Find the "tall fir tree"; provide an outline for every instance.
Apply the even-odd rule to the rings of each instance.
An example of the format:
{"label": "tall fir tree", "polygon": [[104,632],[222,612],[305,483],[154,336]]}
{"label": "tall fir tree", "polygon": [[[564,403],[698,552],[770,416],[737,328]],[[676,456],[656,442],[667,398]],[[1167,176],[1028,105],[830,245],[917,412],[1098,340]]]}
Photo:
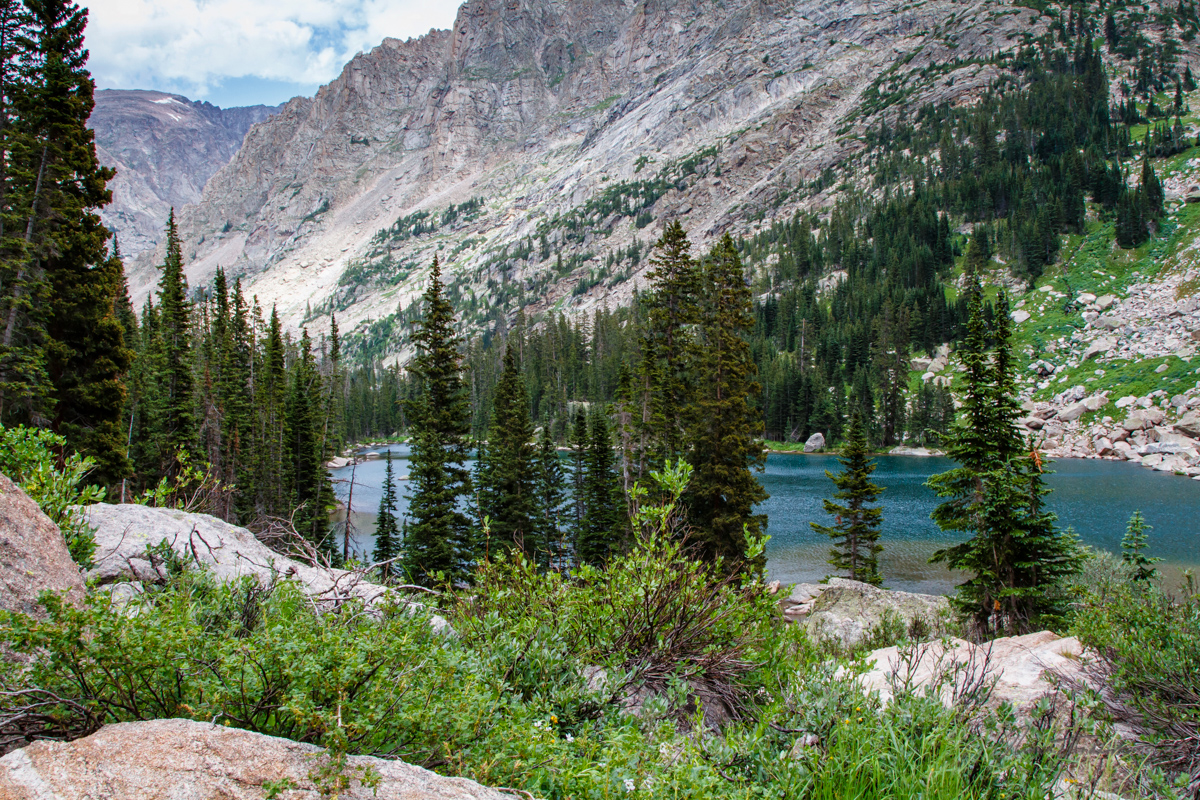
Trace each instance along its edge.
{"label": "tall fir tree", "polygon": [[537,450],[534,464],[536,507],[536,523],[538,530],[538,540],[544,543],[544,556],[538,561],[543,567],[559,569],[564,567],[569,553],[564,541],[562,524],[567,498],[564,469],[548,427],[543,427]]}
{"label": "tall fir tree", "polygon": [[826,471],[826,475],[833,481],[837,489],[832,499],[823,500],[824,511],[834,518],[834,525],[825,526],[811,521],[811,526],[816,532],[830,537],[834,543],[828,563],[844,577],[878,586],[883,583],[877,557],[883,548],[878,542],[882,520],[882,508],[873,505],[884,490],[870,479],[876,465],[871,458],[860,417],[856,412],[851,418],[844,447],[839,460],[844,469],[838,474]]}
{"label": "tall fir tree", "polygon": [[[1011,323],[1006,297],[1001,293],[989,332],[978,274],[972,270],[967,275],[968,327],[960,356],[965,384],[960,415],[945,438],[946,453],[960,466],[931,477],[927,483],[945,501],[930,515],[943,530],[969,534],[968,541],[936,552],[932,560],[971,574],[952,601],[971,621],[978,636],[1026,631],[1051,622],[1064,611],[1063,579],[1079,571],[1083,556],[1074,537],[1055,528],[1055,516],[1045,508],[1046,486],[1040,456],[1017,432],[1018,415],[1011,354]],[[989,348],[989,333],[995,344]]]}
{"label": "tall fir tree", "polygon": [[534,456],[533,431],[529,416],[529,402],[524,380],[517,361],[516,344],[510,340],[505,351],[502,373],[495,392],[493,417],[487,440],[486,496],[487,503],[482,510],[490,519],[490,534],[493,546],[516,549],[533,561],[545,556],[545,544],[538,535],[541,528],[536,522],[536,481],[533,466]]}
{"label": "tall fir tree", "polygon": [[584,462],[582,488],[583,515],[577,541],[579,563],[602,566],[621,551],[626,524],[620,478],[616,470],[614,449],[605,412],[596,405],[592,408],[588,421],[588,444]]}
{"label": "tall fir tree", "polygon": [[328,514],[333,505],[332,488],[325,468],[319,427],[321,404],[321,381],[308,331],[303,329],[299,352],[293,366],[286,411],[286,458],[296,530],[313,544],[333,562],[340,561],[340,551],[330,533]]}
{"label": "tall fir tree", "polygon": [[762,561],[748,565],[745,560],[748,549],[747,535],[760,536],[766,524],[766,515],[754,515],[753,508],[769,496],[753,474],[766,464],[759,438],[763,421],[752,401],[761,391],[747,338],[753,326],[751,293],[733,239],[726,233],[703,264],[701,295],[704,299],[694,370],[697,388],[696,401],[689,410],[689,459],[694,472],[687,494],[688,519],[701,552],[708,559],[724,558],[727,569],[762,568]]}
{"label": "tall fir tree", "polygon": [[461,372],[460,340],[456,332],[453,308],[445,297],[439,262],[436,256],[432,264],[429,285],[423,297],[423,316],[412,339],[417,353],[410,370],[418,387],[417,397],[406,405],[411,433],[409,523],[405,542],[403,568],[410,579],[423,585],[432,585],[440,574],[451,580],[464,578],[471,558],[470,519],[459,509],[460,499],[471,495],[470,475],[465,465],[468,454],[466,441],[470,428],[469,406]]}
{"label": "tall fir tree", "polygon": [[173,208],[167,223],[166,257],[162,266],[162,276],[160,280],[159,325],[164,373],[161,378],[164,397],[161,410],[161,442],[164,449],[160,456],[162,473],[169,476],[178,474],[177,456],[195,457],[198,436],[195,412],[196,408],[192,353],[192,307],[188,297],[187,281],[183,271],[182,252]]}
{"label": "tall fir tree", "polygon": [[401,551],[400,532],[396,515],[397,501],[391,450],[385,452],[385,476],[377,519],[373,560],[379,564],[379,578],[385,584],[391,584],[399,571],[395,560]]}

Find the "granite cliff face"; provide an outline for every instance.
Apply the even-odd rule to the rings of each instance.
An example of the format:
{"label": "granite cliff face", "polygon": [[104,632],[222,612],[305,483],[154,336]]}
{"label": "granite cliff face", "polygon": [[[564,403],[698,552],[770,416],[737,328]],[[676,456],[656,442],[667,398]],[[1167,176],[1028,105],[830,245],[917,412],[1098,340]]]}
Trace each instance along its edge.
{"label": "granite cliff face", "polygon": [[[402,310],[421,291],[431,256],[439,252],[450,278],[451,292],[468,324],[486,324],[498,304],[582,310],[628,298],[647,262],[629,256],[631,246],[644,253],[670,218],[685,214],[692,238],[703,244],[726,230],[745,230],[766,216],[788,215],[797,204],[821,202],[819,193],[794,191],[860,150],[865,126],[927,101],[968,99],[997,74],[986,58],[1044,30],[1035,13],[1001,1],[779,0],[469,0],[460,10],[454,28],[404,42],[391,39],[347,64],[339,78],[310,98],[294,98],[277,116],[252,128],[234,159],[211,179],[200,202],[181,214],[191,285],[207,283],[218,266],[241,278],[264,304],[277,303],[286,324],[322,328],[333,310],[344,331],[365,332],[369,324]],[[137,302],[154,284],[149,252],[130,272]],[[904,102],[883,102],[899,92]]]}
{"label": "granite cliff face", "polygon": [[95,93],[95,107],[88,126],[95,131],[99,160],[105,165],[118,169],[116,179],[109,184],[115,199],[101,214],[106,225],[115,230],[124,253],[130,256],[154,247],[161,239],[170,208],[198,202],[206,182],[235,155],[250,127],[277,112],[279,107],[258,106],[224,109],[176,95],[150,91],[102,90]]}

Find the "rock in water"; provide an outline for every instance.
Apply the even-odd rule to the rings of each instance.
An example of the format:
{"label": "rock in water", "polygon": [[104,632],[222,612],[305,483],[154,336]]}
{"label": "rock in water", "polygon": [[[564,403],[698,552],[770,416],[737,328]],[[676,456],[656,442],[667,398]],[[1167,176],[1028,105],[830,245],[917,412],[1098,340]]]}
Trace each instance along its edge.
{"label": "rock in water", "polygon": [[0,609],[38,616],[44,613],[37,600],[39,594],[47,590],[66,592],[69,598],[78,601],[84,597],[84,585],[78,568],[71,557],[60,529],[21,488],[0,474]]}
{"label": "rock in water", "polygon": [[[312,800],[329,795],[309,777],[324,764],[323,751],[316,746],[181,718],[109,725],[91,736],[69,743],[37,742],[0,758],[0,800],[90,800],[97,797],[125,800],[161,800],[172,798],[195,800],[264,800],[273,786],[277,788],[268,796]],[[351,755],[342,774],[351,778],[350,787],[337,793],[342,800],[502,800],[507,796],[469,780],[445,777],[401,761]],[[360,776],[378,775],[379,787],[363,786]]]}
{"label": "rock in water", "polygon": [[819,452],[825,449],[826,443],[825,438],[822,433],[818,432],[811,435],[806,441],[802,452],[809,453]]}

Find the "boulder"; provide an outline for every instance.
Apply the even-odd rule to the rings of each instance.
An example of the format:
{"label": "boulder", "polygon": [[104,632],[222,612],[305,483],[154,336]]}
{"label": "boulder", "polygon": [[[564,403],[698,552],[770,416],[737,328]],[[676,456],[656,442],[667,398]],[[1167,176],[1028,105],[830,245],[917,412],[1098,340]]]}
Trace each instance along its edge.
{"label": "boulder", "polygon": [[1013,311],[1012,311],[1010,315],[1013,321],[1018,324],[1022,323],[1030,319],[1030,313],[1023,309],[1018,309]]}
{"label": "boulder", "polygon": [[83,509],[85,519],[96,531],[97,549],[93,559],[95,566],[87,575],[101,585],[125,579],[155,583],[167,579],[166,567],[160,558],[153,558],[147,553],[150,548],[166,545],[179,558],[207,569],[220,581],[229,582],[251,574],[266,582],[277,576],[295,579],[307,593],[319,602],[337,603],[354,597],[370,604],[382,600],[389,590],[362,580],[360,575],[348,571],[315,567],[278,554],[256,539],[252,532],[209,515],[136,505],[96,504]]}
{"label": "boulder", "polygon": [[1101,296],[1095,301],[1095,305],[1099,310],[1104,311],[1111,307],[1114,303],[1116,299],[1114,295],[1108,294]]}
{"label": "boulder", "polygon": [[818,432],[811,435],[806,441],[803,448],[803,453],[810,453],[819,452],[825,449],[826,443],[825,438],[822,433]]}
{"label": "boulder", "polygon": [[1093,341],[1084,352],[1082,358],[1085,361],[1109,352],[1116,346],[1115,340],[1111,338],[1101,338]]}
{"label": "boulder", "polygon": [[1174,424],[1174,429],[1177,433],[1194,438],[1200,437],[1200,411],[1189,411]]}
{"label": "boulder", "polygon": [[45,612],[36,600],[43,591],[65,592],[69,600],[78,601],[83,598],[85,589],[79,569],[71,557],[60,529],[21,488],[0,474],[0,609],[39,617]]}
{"label": "boulder", "polygon": [[1089,410],[1085,400],[1069,405],[1059,411],[1057,418],[1064,421],[1072,421],[1077,419]]}
{"label": "boulder", "polygon": [[1144,430],[1155,426],[1163,421],[1164,416],[1161,410],[1154,408],[1143,409],[1132,411],[1121,424],[1128,431]]}
{"label": "boulder", "polygon": [[1183,456],[1177,455],[1166,455],[1153,467],[1156,471],[1169,472],[1173,473],[1178,472],[1182,473],[1190,466]]}
{"label": "boulder", "polygon": [[[326,786],[317,785],[312,778],[329,762],[321,747],[184,718],[111,724],[93,735],[68,743],[39,741],[0,758],[0,797],[4,800],[90,800],[94,798],[119,798],[123,800],[161,800],[168,798],[195,800],[263,800],[268,797],[308,800],[329,796],[337,773],[328,777]],[[341,773],[350,785],[335,794],[343,800],[503,800],[511,797],[466,779],[445,777],[402,761],[350,755]],[[378,787],[364,785],[363,777],[371,784],[378,777]]]}
{"label": "boulder", "polygon": [[832,578],[825,584],[799,584],[781,605],[786,618],[802,622],[814,637],[834,641],[844,648],[854,647],[882,625],[886,616],[895,616],[907,629],[919,620],[932,636],[941,633],[949,616],[949,603],[947,597],[888,590],[860,582],[841,578]]}
{"label": "boulder", "polygon": [[1107,396],[1103,394],[1095,394],[1086,398],[1082,401],[1088,411],[1097,411],[1107,405],[1109,401]]}
{"label": "boulder", "polygon": [[899,446],[892,448],[889,452],[890,455],[897,455],[925,457],[940,455],[940,451],[936,451],[925,447],[918,447]]}
{"label": "boulder", "polygon": [[942,686],[940,694],[943,703],[949,706],[953,699],[953,684],[961,686],[984,680],[995,680],[989,700],[994,705],[1007,701],[1020,713],[1028,711],[1040,698],[1058,692],[1052,679],[1061,676],[1073,681],[1083,682],[1082,647],[1076,638],[1062,638],[1051,632],[1043,631],[1022,636],[1002,638],[978,646],[960,639],[952,639],[904,648],[890,647],[874,651],[865,658],[871,668],[858,679],[866,689],[878,691],[886,703],[893,695],[893,685],[908,685],[917,690],[933,685],[957,671],[957,678]]}

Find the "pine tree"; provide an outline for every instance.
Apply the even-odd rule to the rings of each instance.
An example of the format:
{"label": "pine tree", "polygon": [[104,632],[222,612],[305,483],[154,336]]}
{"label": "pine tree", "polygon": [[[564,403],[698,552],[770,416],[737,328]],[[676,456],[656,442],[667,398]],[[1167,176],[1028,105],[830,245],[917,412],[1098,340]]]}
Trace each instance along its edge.
{"label": "pine tree", "polygon": [[1140,511],[1134,512],[1128,523],[1126,532],[1121,542],[1122,561],[1129,566],[1132,572],[1132,578],[1135,582],[1148,583],[1157,577],[1158,573],[1153,564],[1160,562],[1160,558],[1148,557],[1142,553],[1148,546],[1148,531],[1152,530],[1152,526],[1147,525]]}
{"label": "pine tree", "polygon": [[165,447],[161,469],[164,475],[174,476],[178,472],[177,455],[192,458],[196,452],[197,438],[196,407],[192,361],[191,304],[187,296],[187,282],[183,272],[182,253],[173,209],[167,222],[167,255],[162,267],[159,310],[163,365],[165,370],[163,375],[162,440]]}
{"label": "pine tree", "polygon": [[882,518],[882,508],[869,506],[884,490],[872,482],[871,477],[876,465],[870,457],[859,414],[853,414],[847,433],[846,442],[839,460],[843,467],[841,474],[826,473],[837,488],[832,500],[823,501],[824,510],[836,520],[831,527],[810,522],[814,530],[833,539],[834,543],[828,563],[848,578],[878,586],[883,583],[878,563],[878,554],[884,549],[878,543]]}
{"label": "pine tree", "polygon": [[588,429],[587,416],[583,406],[579,404],[576,408],[573,423],[571,427],[569,444],[571,455],[571,526],[574,542],[575,559],[578,563],[578,550],[580,538],[583,534],[585,513],[586,509],[584,491],[588,445]]}
{"label": "pine tree", "polygon": [[385,454],[385,479],[378,513],[373,560],[379,564],[380,579],[385,584],[391,584],[398,571],[395,561],[400,551],[400,533],[396,517],[397,501],[391,453],[389,449]]}
{"label": "pine tree", "polygon": [[325,468],[318,422],[318,400],[321,396],[321,381],[308,331],[303,329],[299,354],[293,367],[287,405],[285,427],[287,434],[286,454],[291,486],[295,529],[336,563],[341,553],[330,535],[328,513],[333,504],[332,488]]}
{"label": "pine tree", "polygon": [[647,276],[653,285],[647,299],[647,330],[643,361],[650,397],[645,418],[655,451],[647,466],[657,468],[664,460],[678,458],[685,450],[686,410],[692,401],[694,376],[689,370],[694,354],[693,340],[689,329],[699,320],[700,273],[698,264],[690,255],[690,243],[680,222],[676,220],[667,224],[655,250]]}
{"label": "pine tree", "polygon": [[533,431],[529,416],[527,391],[518,365],[515,345],[511,340],[506,348],[503,371],[495,392],[493,417],[488,437],[487,458],[487,504],[482,510],[490,518],[490,534],[495,545],[517,549],[532,561],[544,557],[545,544],[537,534],[541,528],[536,523],[536,484],[533,466],[534,447],[532,441]]}
{"label": "pine tree", "polygon": [[452,581],[464,577],[471,557],[470,520],[459,509],[460,499],[471,494],[471,480],[465,465],[467,458],[466,438],[470,429],[469,409],[461,374],[460,338],[456,335],[453,308],[444,296],[439,263],[436,256],[432,265],[429,285],[424,295],[424,313],[412,341],[418,353],[410,369],[418,389],[417,397],[405,404],[411,432],[409,523],[405,542],[403,568],[410,580],[427,586],[437,582],[439,574]]}
{"label": "pine tree", "polygon": [[751,400],[761,392],[747,338],[753,326],[751,295],[736,248],[728,233],[716,246],[703,265],[701,297],[705,298],[693,375],[697,386],[696,401],[689,410],[689,459],[694,471],[687,495],[688,519],[701,552],[706,559],[724,558],[728,568],[743,568],[748,545],[746,535],[759,536],[766,523],[766,515],[753,515],[753,507],[769,496],[752,473],[766,463],[759,441],[763,423]]}
{"label": "pine tree", "polygon": [[545,556],[539,560],[543,567],[558,568],[563,565],[568,555],[562,539],[562,521],[567,497],[564,470],[553,440],[547,427],[543,427],[534,465],[536,485],[536,519],[538,541],[544,543]]}
{"label": "pine tree", "polygon": [[[1010,339],[1011,325],[1006,297],[1000,295],[991,332],[987,325],[978,273],[970,271],[967,277],[968,327],[960,354],[965,384],[960,415],[945,438],[946,453],[960,466],[930,478],[927,483],[944,501],[931,515],[942,530],[969,533],[970,540],[935,553],[932,560],[972,574],[959,588],[953,603],[970,618],[980,636],[1023,631],[1062,614],[1064,601],[1060,588],[1063,579],[1079,571],[1081,554],[1073,536],[1055,529],[1055,516],[1044,508],[1046,489],[1040,455],[1021,439],[1015,423],[1021,411],[1016,403]],[[987,347],[990,332],[995,347]]]}
{"label": "pine tree", "polygon": [[603,566],[612,557],[620,552],[625,522],[619,476],[615,469],[615,458],[606,415],[598,406],[594,406],[588,418],[588,444],[584,462],[582,489],[583,516],[577,543],[579,563]]}

